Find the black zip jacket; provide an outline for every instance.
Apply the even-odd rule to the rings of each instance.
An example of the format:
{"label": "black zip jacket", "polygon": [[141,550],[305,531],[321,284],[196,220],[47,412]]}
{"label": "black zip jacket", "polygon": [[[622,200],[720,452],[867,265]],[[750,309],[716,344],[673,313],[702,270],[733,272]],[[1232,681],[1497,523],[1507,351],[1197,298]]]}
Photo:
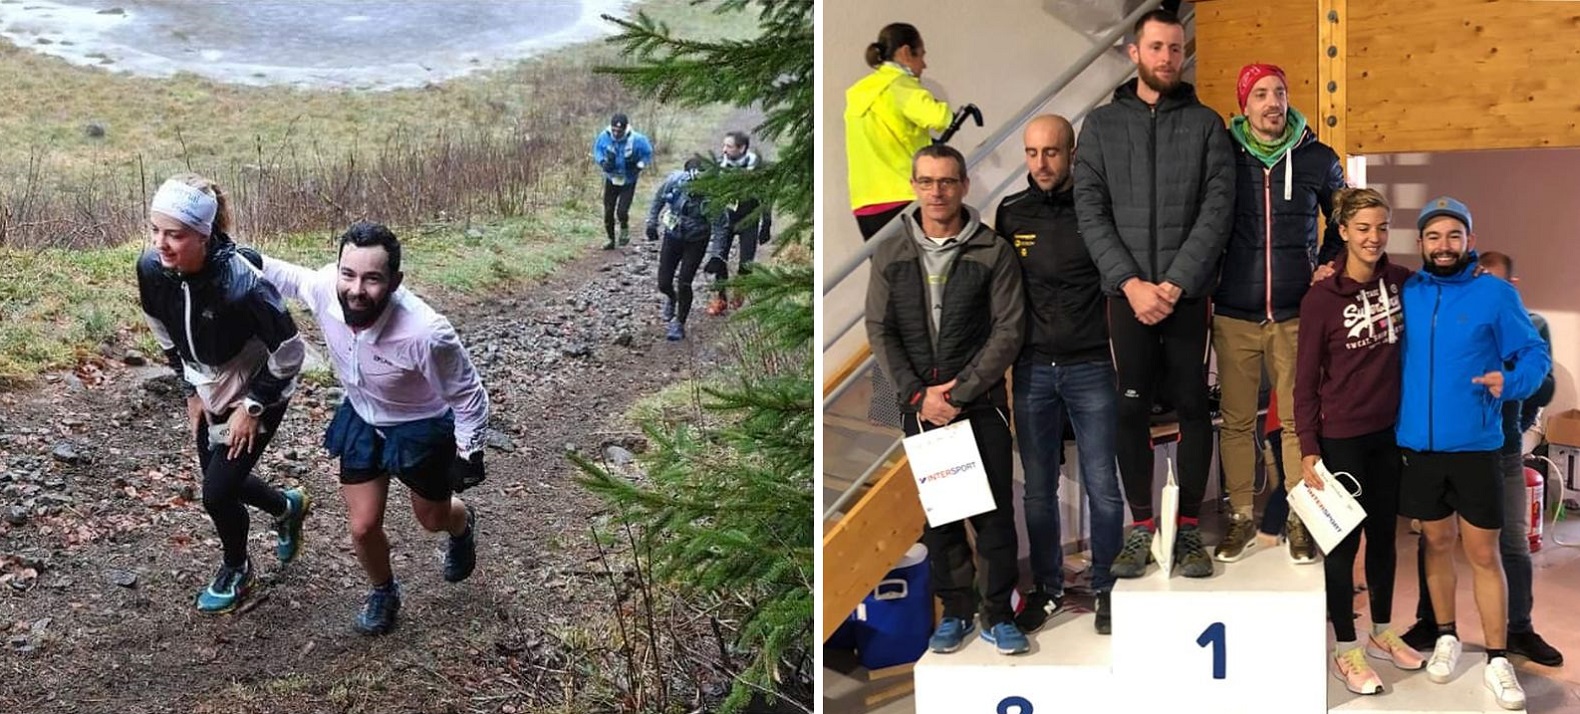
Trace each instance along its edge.
{"label": "black zip jacket", "polygon": [[240,255],[229,237],[217,232],[210,242],[203,270],[190,276],[163,269],[154,250],[145,250],[136,263],[140,302],[151,329],[175,372],[196,388],[210,414],[223,414],[244,398],[269,406],[291,395],[305,355],[305,347],[277,289]]}
{"label": "black zip jacket", "polygon": [[997,209],[994,223],[995,231],[1009,241],[1021,268],[1026,299],[1026,333],[1019,361],[1046,364],[1066,364],[1110,360],[1108,335],[1100,275],[1080,234],[1072,187],[1050,192],[1042,191],[1028,174],[1028,189],[1005,198]]}
{"label": "black zip jacket", "polygon": [[[1282,322],[1297,317],[1315,265],[1318,261],[1318,236],[1324,232],[1321,258],[1332,259],[1341,244],[1336,225],[1318,217],[1331,217],[1334,193],[1345,185],[1343,168],[1335,151],[1317,140],[1308,128],[1302,138],[1271,169],[1236,141],[1236,185],[1235,218],[1223,265],[1221,282],[1214,297],[1214,312],[1225,317],[1256,322]],[[1292,173],[1289,200],[1285,200],[1285,177]]]}

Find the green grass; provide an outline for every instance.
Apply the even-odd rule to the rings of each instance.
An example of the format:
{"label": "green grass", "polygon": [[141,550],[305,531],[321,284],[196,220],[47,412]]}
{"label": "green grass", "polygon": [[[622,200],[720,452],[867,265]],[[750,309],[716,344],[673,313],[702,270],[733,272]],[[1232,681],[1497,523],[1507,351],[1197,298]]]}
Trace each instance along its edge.
{"label": "green grass", "polygon": [[[165,79],[142,78],[71,65],[0,40],[0,131],[0,196],[14,192],[31,156],[41,153],[41,182],[70,187],[105,175],[132,186],[144,171],[152,184],[191,161],[194,168],[270,162],[288,145],[308,153],[321,146],[331,154],[351,146],[370,148],[396,130],[429,137],[440,131],[510,131],[519,125],[536,134],[564,131],[587,145],[613,109],[627,110],[635,127],[652,136],[659,152],[655,174],[676,166],[684,156],[713,147],[730,107],[679,108],[632,100],[613,78],[592,74],[594,65],[622,63],[618,49],[601,41],[572,46],[510,67],[419,89],[376,92],[323,91],[232,86],[188,75]],[[154,362],[161,360],[137,304],[133,267],[144,238],[130,235],[121,246],[84,250],[0,248],[0,388],[26,383],[42,371],[72,366],[107,344],[140,349]],[[417,291],[471,295],[530,283],[603,239],[591,163],[578,160],[552,170],[536,203],[547,206],[519,219],[478,216],[442,224],[396,227],[405,244],[407,282]],[[735,36],[752,31],[756,18],[738,13],[717,16],[684,0],[647,0],[636,6],[677,29],[703,37]],[[316,267],[335,259],[333,234],[237,237],[280,257]],[[105,138],[89,139],[82,128],[92,120],[107,125]],[[644,194],[657,185],[655,180],[643,182]],[[468,227],[481,230],[481,237],[468,237]]]}
{"label": "green grass", "polygon": [[[137,347],[156,362],[161,358],[145,326],[137,300],[134,267],[142,243],[133,242],[111,249],[26,251],[0,248],[0,386],[24,383],[41,371],[70,366],[108,342]],[[524,285],[541,278],[603,240],[601,217],[573,202],[525,217],[473,223],[470,230],[461,223],[396,230],[401,234],[408,285],[419,293],[468,295]],[[332,262],[337,254],[333,237],[296,235],[258,241],[258,247],[273,256],[314,267]]]}
{"label": "green grass", "polygon": [[[66,186],[105,173],[137,179],[140,164],[152,183],[191,162],[193,169],[284,160],[281,147],[291,143],[307,155],[322,146],[331,154],[349,146],[371,147],[398,129],[423,137],[441,129],[509,132],[520,125],[536,135],[570,127],[590,140],[614,108],[626,109],[637,128],[653,135],[660,152],[671,159],[713,144],[712,136],[701,147],[691,146],[693,121],[722,118],[726,109],[685,110],[632,101],[614,78],[591,75],[591,66],[623,62],[617,48],[600,41],[575,45],[503,68],[420,88],[367,92],[228,85],[184,73],[170,78],[136,77],[68,63],[0,40],[0,130],[0,177],[15,179],[36,151],[43,151],[46,174]],[[636,7],[680,30],[718,38],[748,31],[755,26],[751,14],[715,15],[684,0],[645,0]],[[84,129],[92,121],[106,127],[103,138],[90,138]]]}

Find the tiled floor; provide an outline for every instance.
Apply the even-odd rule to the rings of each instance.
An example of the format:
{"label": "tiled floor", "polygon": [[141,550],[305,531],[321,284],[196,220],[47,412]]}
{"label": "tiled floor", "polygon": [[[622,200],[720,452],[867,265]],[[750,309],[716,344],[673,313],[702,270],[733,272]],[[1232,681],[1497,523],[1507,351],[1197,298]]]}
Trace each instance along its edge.
{"label": "tiled floor", "polygon": [[[1554,540],[1580,543],[1580,519],[1572,519],[1549,529],[1544,547],[1532,557],[1535,568],[1535,627],[1549,642],[1566,654],[1570,661],[1564,668],[1546,668],[1518,659],[1517,664],[1528,699],[1528,711],[1534,714],[1580,713],[1580,548],[1561,547]],[[825,661],[823,711],[829,714],[907,714],[914,711],[914,701],[910,696],[888,699],[868,707],[865,698],[892,688],[904,678],[868,683],[864,672],[848,653],[835,653]],[[1394,606],[1395,622],[1407,626],[1417,597],[1415,555],[1418,540],[1402,524],[1398,542],[1399,559]],[[1461,585],[1458,591],[1459,629],[1466,643],[1480,644],[1481,631],[1469,585],[1469,566],[1460,561]],[[1211,534],[1220,529],[1209,522],[1204,529]],[[1377,696],[1377,710],[1383,710],[1387,703]],[[1467,647],[1466,657],[1477,656]],[[1364,598],[1357,598],[1358,604],[1364,608]],[[1363,613],[1361,622],[1370,622]]]}

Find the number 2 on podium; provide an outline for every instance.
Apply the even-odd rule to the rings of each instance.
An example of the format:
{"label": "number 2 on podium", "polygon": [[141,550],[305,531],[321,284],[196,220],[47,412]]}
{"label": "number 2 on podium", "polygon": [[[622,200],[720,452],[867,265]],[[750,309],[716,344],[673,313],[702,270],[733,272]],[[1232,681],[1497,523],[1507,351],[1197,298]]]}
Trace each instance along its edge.
{"label": "number 2 on podium", "polygon": [[1216,680],[1226,679],[1226,628],[1222,622],[1215,622],[1207,627],[1196,640],[1198,646],[1205,647],[1211,644],[1213,649],[1212,677]]}

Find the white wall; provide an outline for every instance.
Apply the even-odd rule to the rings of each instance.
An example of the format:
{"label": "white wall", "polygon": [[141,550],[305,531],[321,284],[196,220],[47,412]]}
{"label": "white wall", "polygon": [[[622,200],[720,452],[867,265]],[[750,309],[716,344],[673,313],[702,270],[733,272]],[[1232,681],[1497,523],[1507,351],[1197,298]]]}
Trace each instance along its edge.
{"label": "white wall", "polygon": [[[980,142],[1002,126],[1093,45],[1089,35],[1067,24],[1053,13],[1081,22],[1102,20],[1083,2],[1010,0],[976,3],[881,0],[823,4],[823,47],[819,71],[823,80],[821,178],[824,198],[818,222],[819,251],[824,268],[844,263],[862,244],[849,204],[843,116],[845,89],[871,71],[862,59],[865,47],[876,39],[878,31],[888,22],[910,22],[924,37],[929,65],[922,82],[953,107],[970,101],[983,111],[985,126],[963,128],[952,143],[969,157]],[[1071,115],[1099,96],[1109,94],[1120,75],[1129,70],[1129,60],[1113,50],[1044,109]],[[973,192],[966,200],[992,217],[992,205],[983,194],[1009,175],[1024,172],[1018,133],[972,173]],[[823,324],[831,330],[862,310],[866,287],[865,266],[823,302]],[[824,378],[845,363],[865,342],[865,333],[859,326],[824,357]]]}
{"label": "white wall", "polygon": [[1527,307],[1549,319],[1552,333],[1557,392],[1549,412],[1578,406],[1580,371],[1580,255],[1580,170],[1580,149],[1540,149],[1366,156],[1366,184],[1381,191],[1395,207],[1389,253],[1413,268],[1420,264],[1414,223],[1426,201],[1446,193],[1463,201],[1471,208],[1477,249],[1504,252],[1514,259],[1518,287]]}

